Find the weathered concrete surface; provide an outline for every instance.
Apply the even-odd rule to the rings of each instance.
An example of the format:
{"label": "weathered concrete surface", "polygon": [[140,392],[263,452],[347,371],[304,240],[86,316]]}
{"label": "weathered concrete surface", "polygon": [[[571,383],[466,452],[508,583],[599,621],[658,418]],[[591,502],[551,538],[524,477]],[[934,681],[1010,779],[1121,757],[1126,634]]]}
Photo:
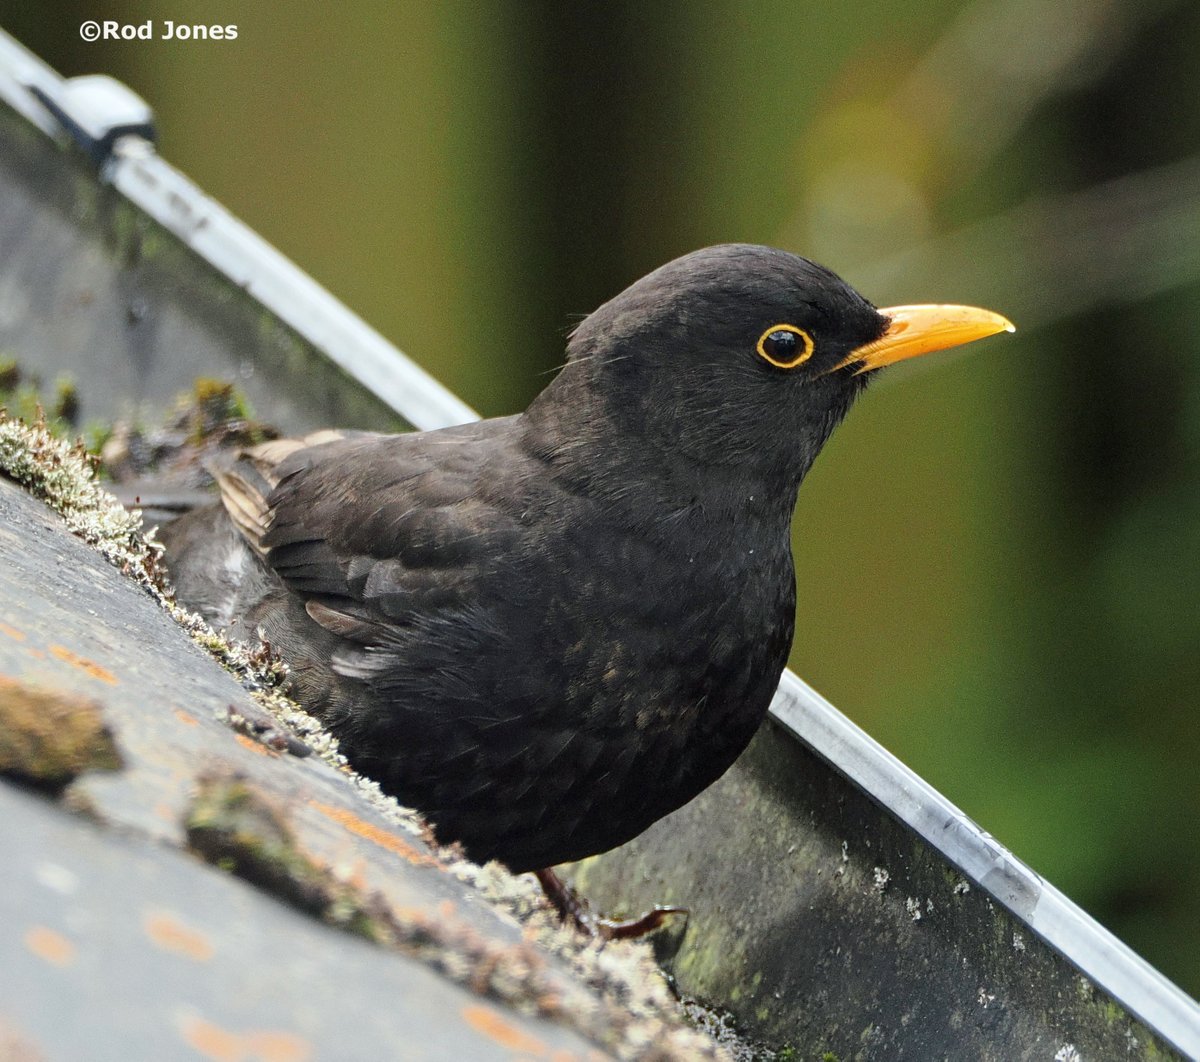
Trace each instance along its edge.
{"label": "weathered concrete surface", "polygon": [[796,1045],[800,1058],[877,1059],[964,1059],[999,1062],[1027,1059],[1158,1059],[1183,1057],[1144,1027],[923,842],[775,724],[769,722],[733,769],[700,797],[629,844],[573,868],[571,876],[600,908],[636,910],[654,902],[685,905],[692,911],[682,944],[665,962],[684,994],[723,1002],[749,1030],[771,1043]]}
{"label": "weathered concrete surface", "polygon": [[[341,773],[316,755],[298,759],[234,732],[223,720],[229,706],[253,710],[246,691],[184,633],[143,589],[66,531],[56,513],[0,478],[0,727],[13,692],[32,687],[98,705],[120,755],[120,768],[89,771],[72,781],[58,801],[0,778],[0,844],[5,885],[0,891],[0,1043],[32,1044],[44,1059],[193,1057],[286,1060],[344,1058],[597,1059],[621,1013],[506,915],[446,870],[420,837],[394,824]],[[239,777],[283,816],[305,863],[417,931],[430,966],[335,930],[186,853],[186,820],[205,777]],[[711,1042],[697,1040],[681,1057],[718,1057]],[[448,971],[475,994],[435,974]]]}
{"label": "weathered concrete surface", "polygon": [[37,1059],[240,1059],[279,1062],[325,1059],[485,1059],[602,1057],[577,1036],[551,1022],[525,1018],[451,983],[414,960],[392,954],[297,913],[223,873],[140,836],[115,834],[67,813],[41,798],[0,782],[0,818],[5,883],[0,898],[0,1058],[22,1058],[4,1051],[3,1029],[21,1037]]}

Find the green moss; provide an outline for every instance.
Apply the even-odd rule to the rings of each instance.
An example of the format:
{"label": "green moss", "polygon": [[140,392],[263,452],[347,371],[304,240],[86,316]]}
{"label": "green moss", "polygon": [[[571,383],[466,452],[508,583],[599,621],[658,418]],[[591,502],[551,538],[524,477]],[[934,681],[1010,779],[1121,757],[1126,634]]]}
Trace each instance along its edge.
{"label": "green moss", "polygon": [[10,679],[0,679],[0,773],[57,793],[86,770],[120,770],[122,762],[111,733],[104,722],[102,708],[95,701],[73,694],[38,689]]}
{"label": "green moss", "polygon": [[[254,430],[252,411],[246,397],[229,382],[201,376],[194,381],[192,394],[182,407],[188,421],[189,435],[192,442],[198,445],[203,443],[218,433],[227,434],[232,431]],[[251,438],[245,442],[262,441]]]}
{"label": "green moss", "polygon": [[203,778],[184,822],[189,846],[204,859],[328,923],[379,944],[414,956],[476,990],[495,995],[533,1011],[556,1012],[556,995],[538,962],[524,946],[504,947],[486,940],[478,933],[448,917],[416,911],[395,912],[380,896],[367,894],[336,878],[330,870],[310,858],[300,847],[282,811],[238,775]]}
{"label": "green moss", "polygon": [[203,781],[186,819],[186,832],[190,847],[209,861],[308,912],[323,916],[333,911],[336,901],[345,901],[332,888],[326,872],[314,863],[300,850],[284,817],[269,801],[239,777]]}
{"label": "green moss", "polygon": [[0,358],[0,401],[4,401],[19,385],[21,381],[21,372],[17,360],[10,357]]}
{"label": "green moss", "polygon": [[16,358],[7,357],[0,359],[0,405],[12,415],[30,422],[43,420],[56,435],[66,435],[77,428],[80,406],[78,389],[70,375],[62,375],[55,380],[51,394],[47,394],[42,378],[35,374],[28,374]]}
{"label": "green moss", "polygon": [[79,408],[79,399],[78,390],[73,380],[68,376],[62,376],[56,379],[54,401],[52,407],[52,417],[74,429],[78,426]]}
{"label": "green moss", "polygon": [[[969,884],[960,872],[951,865],[943,864],[940,869],[943,878],[952,891],[960,895],[969,890]],[[924,859],[924,853],[918,853],[916,859]],[[963,888],[964,884],[967,888]]]}
{"label": "green moss", "polygon": [[[105,444],[111,437],[113,433],[113,427],[110,423],[96,422],[90,422],[82,429],[82,437],[84,446],[87,452],[92,455],[99,455]],[[102,467],[99,471],[102,477],[106,474]]]}

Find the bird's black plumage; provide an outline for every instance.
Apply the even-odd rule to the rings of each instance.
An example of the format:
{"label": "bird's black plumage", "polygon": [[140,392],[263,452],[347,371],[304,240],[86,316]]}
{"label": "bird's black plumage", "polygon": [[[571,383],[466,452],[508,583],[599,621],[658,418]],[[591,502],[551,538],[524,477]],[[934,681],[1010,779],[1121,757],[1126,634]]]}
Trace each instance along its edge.
{"label": "bird's black plumage", "polygon": [[[396,436],[361,434],[265,445],[220,472],[225,508],[200,509],[166,528],[167,561],[182,600],[243,635],[260,627],[289,665],[297,698],[330,725],[353,764],[431,819],[441,840],[460,840],[475,860],[500,859],[516,871],[545,867],[612,848],[693,797],[725,771],[763,719],[792,643],[795,597],[789,528],[797,487],[868,377],[840,363],[884,333],[889,320],[832,273],[800,257],[763,247],[726,244],[684,256],[643,278],[583,321],[570,338],[567,364],[524,414],[436,431]],[[757,349],[791,351],[806,334],[812,355],[794,368],[780,368]],[[794,327],[793,335],[763,339],[781,323]]]}

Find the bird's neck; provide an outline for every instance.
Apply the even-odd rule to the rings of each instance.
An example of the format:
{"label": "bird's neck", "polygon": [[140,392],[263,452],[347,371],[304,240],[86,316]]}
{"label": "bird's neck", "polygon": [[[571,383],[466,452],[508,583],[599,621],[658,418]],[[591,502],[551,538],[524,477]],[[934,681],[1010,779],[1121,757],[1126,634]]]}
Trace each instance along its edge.
{"label": "bird's neck", "polygon": [[596,500],[625,523],[672,536],[690,524],[695,531],[705,527],[709,535],[731,534],[748,525],[767,528],[786,539],[800,481],[806,468],[784,477],[770,466],[707,463],[632,431],[588,405],[586,394],[577,403],[535,402],[523,416],[523,447],[563,490]]}
{"label": "bird's neck", "polygon": [[786,531],[800,484],[820,449],[861,388],[847,389],[836,381],[813,385],[812,391],[776,408],[760,409],[714,389],[697,391],[684,381],[640,370],[633,358],[595,356],[586,352],[573,358],[520,418],[524,445],[568,489],[619,504],[625,498],[637,498],[649,513],[698,508],[719,521],[743,516],[761,522],[765,520]]}

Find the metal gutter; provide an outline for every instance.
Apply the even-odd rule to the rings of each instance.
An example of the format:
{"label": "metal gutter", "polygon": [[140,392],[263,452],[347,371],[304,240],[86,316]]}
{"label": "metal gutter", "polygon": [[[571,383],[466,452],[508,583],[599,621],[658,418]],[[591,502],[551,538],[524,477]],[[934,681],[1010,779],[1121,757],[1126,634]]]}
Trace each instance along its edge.
{"label": "metal gutter", "polygon": [[955,805],[896,758],[790,670],[785,672],[771,708],[772,717],[784,728],[895,817],[902,821],[1093,981],[1189,1057],[1200,1057],[1200,1005],[979,827]]}
{"label": "metal gutter", "polygon": [[473,410],[403,354],[311,278],[153,152],[144,141],[119,140],[104,173],[114,187],[303,337],[417,428],[425,430],[479,419]]}
{"label": "metal gutter", "polygon": [[[81,150],[99,166],[100,177],[202,258],[418,429],[429,429],[478,419],[473,410],[402,353],[299,268],[156,154],[152,143],[143,136],[115,131],[147,125],[147,118],[131,125],[128,115],[138,97],[109,78],[94,77],[65,80],[12,39],[0,31],[0,97],[49,136],[73,136]],[[111,111],[111,120],[104,129],[104,108]]]}

